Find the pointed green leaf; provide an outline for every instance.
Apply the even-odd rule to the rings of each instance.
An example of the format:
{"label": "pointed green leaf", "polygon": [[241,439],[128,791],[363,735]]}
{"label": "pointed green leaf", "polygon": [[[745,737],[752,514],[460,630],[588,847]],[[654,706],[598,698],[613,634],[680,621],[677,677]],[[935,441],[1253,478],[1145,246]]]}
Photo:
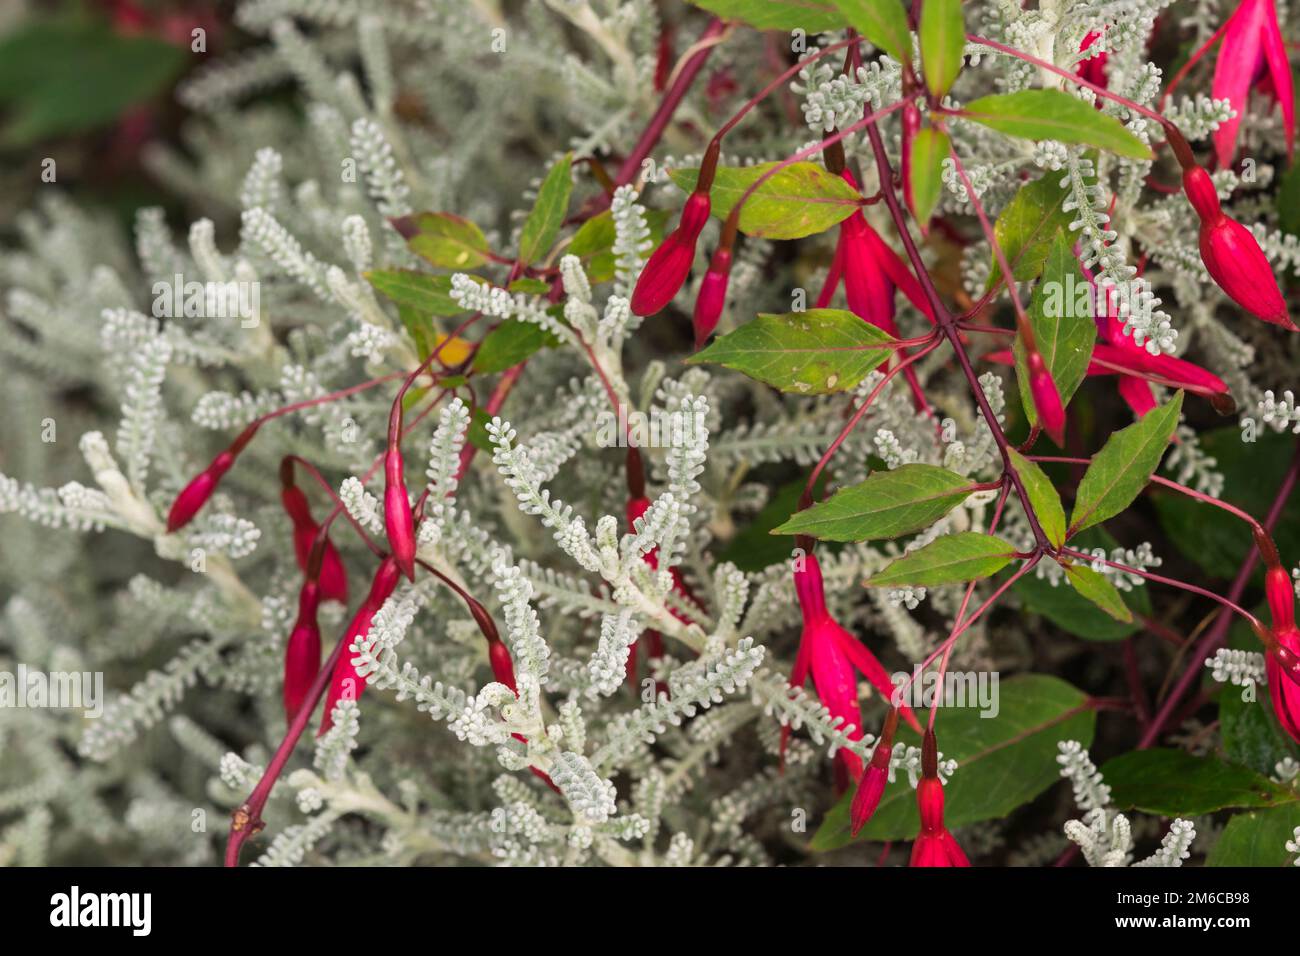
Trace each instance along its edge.
{"label": "pointed green leaf", "polygon": [[[945,759],[956,759],[959,769],[945,787],[945,823],[953,828],[985,820],[1004,818],[1060,781],[1057,743],[1073,739],[1089,747],[1094,736],[1096,712],[1088,708],[1086,695],[1064,681],[1048,675],[1027,674],[1002,680],[997,688],[997,715],[982,716],[973,688],[968,690],[965,706],[945,707],[940,717],[939,743]],[[875,813],[857,840],[913,840],[919,828],[915,792],[904,779],[888,786]],[[827,815],[810,844],[814,851],[832,850],[850,844],[849,809],[853,796],[852,789]],[[918,734],[901,724],[897,741],[919,747]]]}
{"label": "pointed green leaf", "polygon": [[1276,783],[1246,767],[1226,762],[1210,756],[1198,757],[1181,750],[1157,748],[1125,753],[1107,762],[1100,770],[1110,788],[1116,808],[1133,809],[1169,816],[1195,816],[1231,807],[1264,808],[1300,802],[1300,792]]}
{"label": "pointed green leaf", "polygon": [[[859,209],[863,196],[842,178],[831,173],[819,164],[798,161],[773,174],[760,185],[745,203],[738,224],[741,232],[754,237],[778,240],[799,239],[829,229]],[[749,167],[722,167],[717,170],[710,193],[711,213],[724,221],[750,187],[777,163],[773,162]],[[699,168],[670,170],[670,178],[687,193],[692,191],[698,178]]]}
{"label": "pointed green leaf", "polygon": [[962,0],[926,0],[922,8],[919,33],[922,68],[927,87],[936,99],[943,97],[951,87],[962,67],[965,36]]}
{"label": "pointed green leaf", "polygon": [[[1086,376],[1096,337],[1096,328],[1088,298],[1089,286],[1073,253],[1073,232],[1057,231],[1050,246],[1041,279],[1035,289],[1028,313],[1036,344],[1057,387],[1063,406],[1068,406],[1070,400]],[[1026,354],[1022,340],[1017,336],[1013,344],[1018,385],[1029,423],[1035,425],[1039,418],[1031,396]]]}
{"label": "pointed green leaf", "polygon": [[869,372],[887,360],[892,353],[892,337],[848,311],[833,309],[815,309],[779,315],[763,314],[732,332],[714,340],[710,345],[687,360],[687,364],[720,364],[782,390],[804,395],[827,394],[854,389]]}
{"label": "pointed green leaf", "polygon": [[1294,832],[1300,825],[1300,805],[1294,804],[1271,809],[1240,813],[1233,815],[1219,838],[1207,855],[1206,867],[1292,867],[1298,855],[1286,849],[1287,843],[1295,841]]}
{"label": "pointed green leaf", "polygon": [[836,5],[830,0],[688,0],[692,4],[727,20],[739,20],[757,29],[790,31],[798,29],[813,33],[839,29],[846,25],[846,18],[835,9]]}
{"label": "pointed green leaf", "polygon": [[968,103],[962,111],[964,117],[1005,134],[1037,141],[1046,140],[1089,145],[1129,158],[1147,160],[1154,158],[1151,149],[1115,118],[1097,110],[1091,105],[1061,90],[1029,89],[1013,93],[987,96]]}
{"label": "pointed green leaf", "polygon": [[1181,389],[1171,401],[1152,410],[1132,425],[1111,434],[1104,446],[1094,457],[1079,485],[1071,518],[1069,534],[1105,521],[1125,510],[1147,484],[1165,451],[1179,419],[1183,396]]}
{"label": "pointed green leaf", "polygon": [[835,4],[851,26],[873,44],[901,63],[911,63],[912,43],[906,15],[900,0],[835,0]]}
{"label": "pointed green leaf", "polygon": [[1010,449],[1009,453],[1012,463],[1024,486],[1031,505],[1048,540],[1058,549],[1064,542],[1065,532],[1065,517],[1060,498],[1050,480],[1038,464],[1027,459],[1014,449]]}
{"label": "pointed green leaf", "polygon": [[1116,620],[1125,623],[1130,623],[1134,620],[1132,613],[1113,584],[1102,574],[1087,566],[1075,563],[1062,564],[1067,577],[1077,592]]}
{"label": "pointed green leaf", "polygon": [[437,276],[412,270],[371,270],[364,274],[374,289],[401,307],[407,307],[422,313],[443,316],[456,316],[466,311],[450,296],[451,277],[446,275]]}
{"label": "pointed green leaf", "polygon": [[[995,236],[1012,270],[1015,280],[1021,282],[1033,280],[1042,270],[1058,230],[1068,231],[1074,213],[1063,208],[1070,193],[1060,185],[1059,176],[1048,174],[1021,187],[1015,196],[998,217],[994,228]],[[991,269],[986,289],[991,289],[1002,277],[1000,264],[990,251]]]}
{"label": "pointed green leaf", "polygon": [[540,187],[533,207],[520,232],[519,259],[526,265],[542,257],[553,245],[566,216],[573,187],[571,175],[572,155],[566,154],[552,166]]}
{"label": "pointed green leaf", "polygon": [[[612,280],[616,274],[616,259],[613,250],[616,234],[611,211],[605,210],[583,223],[567,246],[566,252],[577,256],[581,259],[589,281],[594,285]],[[657,247],[663,238],[669,215],[667,210],[646,210],[645,216],[650,235],[650,248]]]}
{"label": "pointed green leaf", "polygon": [[[1064,632],[1087,640],[1108,642],[1121,640],[1141,630],[1138,624],[1121,622],[1108,615],[1064,581],[1053,582],[1047,578],[1032,573],[1021,576],[1012,587],[1025,612],[1043,616],[1053,626]],[[1076,549],[1087,552],[1098,547],[1109,554],[1119,543],[1101,527],[1094,527],[1080,534],[1072,543]],[[1134,615],[1151,616],[1149,588],[1136,587],[1121,593],[1121,598]]]}
{"label": "pointed green leaf", "polygon": [[434,266],[441,268],[464,270],[476,268],[487,261],[489,248],[482,231],[472,222],[449,213],[426,212],[394,219],[392,224],[406,240],[409,248]]}
{"label": "pointed green leaf", "polygon": [[476,351],[472,365],[474,372],[481,374],[490,374],[508,369],[522,362],[541,349],[556,344],[556,338],[534,323],[509,320],[501,323],[486,336]]}
{"label": "pointed green leaf", "polygon": [[933,465],[914,463],[902,465],[891,471],[875,472],[859,484],[840,490],[830,498],[794,514],[773,532],[779,534],[806,534],[823,540],[844,541],[862,541],[900,536],[927,528],[968,496],[973,491],[970,479]]}
{"label": "pointed green leaf", "polygon": [[868,587],[931,586],[966,582],[990,576],[1008,564],[1014,557],[1016,550],[1012,545],[993,535],[970,532],[961,532],[943,536],[915,551],[904,555],[863,583]]}
{"label": "pointed green leaf", "polygon": [[911,181],[916,220],[923,225],[928,223],[942,193],[943,160],[949,155],[949,140],[946,134],[927,125],[917,132],[911,143]]}

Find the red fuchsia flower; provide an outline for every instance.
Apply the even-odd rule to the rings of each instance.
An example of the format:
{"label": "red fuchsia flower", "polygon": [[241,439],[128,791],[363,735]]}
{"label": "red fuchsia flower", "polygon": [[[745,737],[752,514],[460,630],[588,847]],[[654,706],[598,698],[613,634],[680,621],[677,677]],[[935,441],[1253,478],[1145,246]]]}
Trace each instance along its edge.
{"label": "red fuchsia flower", "polygon": [[414,580],[415,541],[413,515],[404,477],[404,467],[400,447],[394,443],[389,446],[385,459],[384,517],[386,530],[393,558],[401,571],[410,580]]}
{"label": "red fuchsia flower", "polygon": [[[1107,52],[1102,52],[1078,63],[1076,73],[1085,80],[1103,88],[1107,88],[1107,79],[1105,69],[1108,58]],[[1088,50],[1103,36],[1103,31],[1093,31],[1087,32],[1080,45],[1080,52]]]}
{"label": "red fuchsia flower", "polygon": [[284,664],[283,699],[287,721],[291,721],[304,701],[320,667],[321,638],[317,615],[323,587],[314,578],[307,578],[300,591],[297,617],[287,643]]}
{"label": "red fuchsia flower", "polygon": [[631,310],[639,316],[649,316],[658,313],[674,298],[688,277],[694,260],[698,238],[708,220],[711,206],[708,186],[693,192],[686,200],[678,227],[665,239],[649,258],[634,289],[631,301]]}
{"label": "red fuchsia flower", "polygon": [[1289,159],[1294,150],[1294,98],[1291,71],[1274,0],[1242,0],[1222,28],[1223,42],[1216,62],[1211,94],[1215,99],[1229,99],[1237,115],[1219,126],[1213,135],[1219,166],[1227,168],[1232,165],[1236,148],[1238,130],[1246,110],[1250,89],[1258,77],[1266,71],[1276,98],[1282,109]]}
{"label": "red fuchsia flower", "polygon": [[1184,165],[1184,188],[1188,198],[1201,220],[1199,243],[1203,263],[1215,282],[1241,307],[1262,320],[1279,325],[1291,331],[1300,331],[1289,317],[1287,307],[1268,260],[1252,233],[1243,226],[1223,213],[1214,185],[1205,169],[1194,164],[1190,167]]}
{"label": "red fuchsia flower", "polygon": [[1065,411],[1056,385],[1039,352],[1035,350],[1029,352],[1027,359],[1030,393],[1042,428],[1059,447],[1064,447]]}
{"label": "red fuchsia flower", "polygon": [[324,734],[332,725],[332,710],[338,701],[345,698],[357,700],[366,687],[366,679],[357,674],[352,653],[346,649],[359,637],[368,632],[374,617],[394,591],[402,574],[395,559],[391,556],[384,559],[379,565],[366,598],[352,619],[343,638],[345,651],[338,659],[327,694],[322,723],[317,735]]}
{"label": "red fuchsia flower", "polygon": [[205,469],[185,486],[174,501],[168,515],[166,527],[168,533],[172,533],[189,523],[207,502],[215,491],[221,479],[233,465],[237,457],[251,440],[260,426],[261,421],[255,421],[246,428],[227,449],[218,454]]}
{"label": "red fuchsia flower", "polygon": [[923,738],[922,759],[922,777],[916,789],[920,819],[920,830],[914,843],[910,861],[911,867],[970,867],[970,862],[944,823],[944,791],[937,772],[937,745],[933,731],[928,729]]}
{"label": "red fuchsia flower", "polygon": [[[286,461],[281,470],[283,484],[281,494],[282,503],[293,524],[293,535],[295,555],[300,570],[307,573],[310,555],[320,529],[312,516],[306,495],[293,482],[292,462]],[[327,537],[318,579],[323,600],[332,600],[347,604],[348,586],[346,570],[334,544]]]}
{"label": "red fuchsia flower", "polygon": [[851,833],[855,837],[874,814],[880,803],[887,781],[892,752],[892,743],[899,717],[897,708],[891,708],[887,715],[884,727],[869,764],[860,779],[850,808]]}
{"label": "red fuchsia flower", "polygon": [[696,300],[693,321],[696,350],[702,348],[716,327],[724,307],[732,261],[732,252],[730,248],[720,246],[712,256],[709,268],[703,280]]}
{"label": "red fuchsia flower", "polygon": [[[862,733],[855,668],[887,699],[891,699],[895,688],[882,664],[862,643],[832,618],[826,606],[822,573],[815,555],[809,554],[801,558],[802,568],[794,572],[795,588],[803,619],[799,650],[789,683],[796,687],[802,687],[810,673],[818,697],[834,717],[841,718],[841,727],[853,726],[853,730],[846,732],[851,740],[861,740]],[[861,758],[850,751],[841,748],[836,755],[842,783],[859,780],[863,771]],[[919,725],[910,709],[903,705],[902,716],[919,732]],[[782,744],[789,735],[787,726],[782,733]]]}
{"label": "red fuchsia flower", "polygon": [[1267,677],[1273,709],[1280,724],[1293,740],[1300,744],[1300,631],[1294,626],[1276,633],[1276,645],[1268,650],[1265,656]]}

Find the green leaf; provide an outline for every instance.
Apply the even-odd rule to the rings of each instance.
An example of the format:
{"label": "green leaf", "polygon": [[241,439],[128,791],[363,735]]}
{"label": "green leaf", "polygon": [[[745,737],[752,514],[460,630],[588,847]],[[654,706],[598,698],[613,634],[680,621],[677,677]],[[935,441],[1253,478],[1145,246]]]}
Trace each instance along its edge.
{"label": "green leaf", "polygon": [[476,406],[472,411],[470,423],[466,431],[466,439],[469,444],[480,451],[491,454],[495,447],[492,442],[486,428],[491,419],[484,409]]}
{"label": "green leaf", "polygon": [[966,582],[990,576],[1008,564],[1013,558],[1016,548],[996,536],[972,532],[961,532],[943,536],[915,551],[904,555],[863,583],[868,587],[931,586]]}
{"label": "green leaf", "polygon": [[1220,691],[1219,700],[1220,730],[1224,753],[1228,759],[1252,769],[1264,775],[1273,775],[1277,764],[1288,757],[1296,758],[1296,750],[1287,736],[1281,731],[1272,714],[1267,690],[1258,686],[1244,687],[1225,684]]}
{"label": "green leaf", "polygon": [[1115,118],[1098,110],[1078,98],[1060,90],[1030,89],[1012,93],[982,97],[966,105],[961,116],[1005,134],[1037,141],[1048,140],[1094,146],[1127,158],[1149,160],[1153,158],[1150,148]]}
{"label": "green leaf", "polygon": [[1050,480],[1038,464],[1027,459],[1014,449],[1009,449],[1012,464],[1023,483],[1031,505],[1048,540],[1058,549],[1063,543],[1065,535],[1065,517],[1060,498]]}
{"label": "green leaf", "polygon": [[49,137],[82,133],[112,122],[134,105],[162,94],[188,62],[187,51],[158,38],[124,35],[113,30],[106,21],[60,20],[16,22],[0,41],[0,100],[9,116],[0,139],[11,146],[24,146]]}
{"label": "green leaf", "polygon": [[1123,600],[1117,588],[1102,574],[1087,566],[1075,563],[1065,563],[1063,566],[1068,579],[1078,593],[1116,620],[1125,623],[1130,623],[1134,620],[1132,613]]}
{"label": "green leaf", "polygon": [[[1058,231],[1068,232],[1074,213],[1063,208],[1070,193],[1059,185],[1059,177],[1050,174],[1023,186],[998,217],[994,228],[995,236],[1011,268],[1015,281],[1024,282],[1034,280],[1042,270]],[[1002,277],[1000,262],[991,254],[991,270],[986,290],[992,289]]]}
{"label": "green leaf", "polygon": [[571,174],[572,154],[566,154],[551,167],[539,190],[533,207],[521,230],[519,258],[526,265],[532,263],[545,254],[553,245],[566,216],[573,188]]}
{"label": "green leaf", "polygon": [[[1096,713],[1086,707],[1086,694],[1053,676],[1030,674],[1002,680],[997,690],[998,714],[984,719],[976,706],[945,708],[940,716],[940,745],[945,759],[957,759],[959,770],[945,787],[945,821],[949,827],[958,827],[985,820],[1000,819],[1035,798],[1060,780],[1057,743],[1073,739],[1088,747],[1094,736]],[[858,840],[911,840],[919,829],[915,792],[903,778],[887,786],[876,813],[859,835]],[[849,812],[852,789],[827,815],[810,844],[815,852],[836,849],[850,843]],[[901,724],[897,740],[917,747],[921,743],[917,734]]]}
{"label": "green leaf", "polygon": [[915,218],[923,225],[928,223],[942,193],[943,160],[949,155],[950,146],[948,135],[927,125],[917,132],[911,143],[911,184]]}
{"label": "green leaf", "polygon": [[937,100],[947,93],[962,68],[965,39],[965,29],[961,0],[927,0],[922,7],[919,33],[921,57],[924,77],[928,89]]}
{"label": "green leaf", "polygon": [[972,493],[971,479],[930,464],[914,463],[902,465],[892,471],[877,471],[859,484],[840,490],[830,498],[795,514],[775,531],[780,534],[806,534],[823,540],[844,541],[862,541],[900,536],[927,528]]}
{"label": "green leaf", "polygon": [[1165,451],[1178,422],[1183,396],[1181,389],[1169,402],[1152,410],[1132,425],[1111,434],[1102,449],[1093,458],[1079,485],[1071,518],[1069,534],[1105,521],[1126,509],[1147,484]]}
{"label": "green leaf", "polygon": [[1220,837],[1207,855],[1206,865],[1210,867],[1290,867],[1297,856],[1286,849],[1287,842],[1292,841],[1295,829],[1300,826],[1300,805],[1290,805],[1273,809],[1239,813],[1232,816]]}
{"label": "green leaf", "polygon": [[460,270],[473,269],[488,261],[489,246],[481,230],[473,222],[449,213],[427,212],[393,219],[392,224],[407,241],[408,248],[436,267]]}
{"label": "green leaf", "polygon": [[[1289,434],[1278,434],[1246,418],[1240,426],[1233,425],[1198,433],[1201,449],[1217,461],[1215,468],[1224,478],[1223,499],[1255,515],[1266,515],[1295,453],[1295,438]],[[1243,557],[1254,547],[1249,526],[1223,510],[1170,490],[1153,487],[1151,496],[1164,531],[1169,535],[1178,553],[1188,558],[1210,576],[1229,579],[1235,575]],[[1300,555],[1300,496],[1291,495],[1272,533],[1282,555]]]}
{"label": "green leaf", "polygon": [[899,0],[836,0],[836,5],[852,26],[875,46],[883,50],[894,59],[905,64],[911,61],[912,43],[906,15]]}
{"label": "green leaf", "polygon": [[763,314],[732,332],[716,339],[708,346],[688,359],[686,364],[720,364],[782,390],[804,395],[827,394],[851,390],[871,371],[892,356],[892,337],[849,311],[833,309],[814,309],[780,315]]}
{"label": "green leaf", "polygon": [[1198,757],[1176,749],[1147,749],[1128,752],[1107,762],[1100,770],[1111,790],[1113,803],[1120,809],[1134,809],[1166,816],[1195,816],[1231,807],[1264,808],[1294,803],[1300,799],[1300,793],[1278,784],[1246,767],[1225,762],[1213,757]]}
{"label": "green leaf", "polygon": [[[1087,304],[1088,284],[1073,253],[1073,233],[1059,230],[1050,245],[1041,280],[1035,288],[1028,313],[1036,344],[1057,387],[1063,406],[1067,406],[1086,375],[1096,338],[1096,327]],[[1026,351],[1018,335],[1012,345],[1020,394],[1031,426],[1037,423],[1038,417],[1030,391]]]}
{"label": "green leaf", "polygon": [[513,320],[502,322],[485,337],[476,351],[472,367],[477,374],[490,374],[508,369],[524,361],[541,349],[556,344],[556,339],[535,323]]}
{"label": "green leaf", "polygon": [[[1021,602],[1025,611],[1042,616],[1064,632],[1092,641],[1118,641],[1142,629],[1138,624],[1121,622],[1108,615],[1072,587],[1063,582],[1053,585],[1050,580],[1026,573],[1011,588]],[[1118,544],[1103,528],[1095,527],[1082,533],[1072,544],[1084,552],[1097,547],[1109,552]],[[1137,615],[1145,617],[1151,614],[1150,596],[1146,587],[1137,587],[1121,593],[1121,598],[1129,609]]]}
{"label": "green leaf", "polygon": [[[842,178],[831,173],[821,165],[808,162],[798,162],[785,167],[764,181],[746,201],[739,218],[739,231],[754,237],[778,240],[798,239],[826,231],[859,209],[863,196]],[[724,221],[749,187],[778,163],[772,162],[748,167],[719,167],[710,193],[711,213]],[[693,191],[699,172],[698,168],[672,169],[669,175],[678,186],[688,193]]]}
{"label": "green leaf", "polygon": [[831,0],[687,0],[692,4],[727,20],[738,20],[760,30],[772,29],[786,31],[801,29],[811,33],[841,29],[846,23],[845,17],[838,12]]}
{"label": "green leaf", "polygon": [[450,296],[451,276],[437,276],[410,270],[371,270],[364,274],[374,289],[401,307],[408,307],[419,312],[442,316],[456,316],[466,311]]}
{"label": "green leaf", "polygon": [[[593,285],[610,281],[616,277],[616,258],[612,250],[616,237],[616,231],[610,210],[605,210],[585,222],[574,235],[567,248],[568,253],[579,256],[582,261],[589,280]],[[646,210],[645,217],[652,249],[662,241],[670,214],[667,210]]]}

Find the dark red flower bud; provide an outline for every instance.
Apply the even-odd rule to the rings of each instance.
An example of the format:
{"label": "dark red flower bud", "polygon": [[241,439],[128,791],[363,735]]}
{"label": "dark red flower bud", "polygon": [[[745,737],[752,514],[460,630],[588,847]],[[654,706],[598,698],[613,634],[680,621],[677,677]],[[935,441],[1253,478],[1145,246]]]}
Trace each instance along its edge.
{"label": "dark red flower bud", "polygon": [[385,460],[385,475],[384,514],[386,530],[393,557],[402,573],[410,580],[414,581],[414,565],[416,546],[414,532],[413,515],[405,483],[402,457],[399,446],[394,444],[389,447]]}
{"label": "dark red flower bud", "polygon": [[1224,214],[1209,174],[1200,166],[1185,168],[1183,179],[1186,194],[1201,220],[1199,243],[1203,263],[1213,279],[1229,297],[1244,309],[1259,318],[1292,331],[1300,331],[1289,316],[1285,301],[1266,256],[1250,230]]}
{"label": "dark red flower bud", "polygon": [[684,205],[679,225],[661,244],[649,258],[634,289],[631,301],[632,312],[640,316],[651,316],[662,310],[675,296],[685,282],[694,260],[698,238],[708,220],[711,206],[708,191],[691,193]]}
{"label": "dark red flower bud", "polygon": [[353,654],[346,649],[359,637],[368,632],[374,617],[394,591],[401,575],[395,559],[390,556],[381,562],[375,574],[367,597],[352,619],[342,639],[345,643],[345,651],[338,659],[327,694],[322,722],[318,735],[327,732],[332,725],[332,710],[338,701],[345,698],[358,700],[366,685],[366,679],[357,674],[353,661]]}
{"label": "dark red flower bud", "polygon": [[1040,354],[1035,350],[1029,353],[1027,360],[1030,382],[1030,391],[1042,428],[1059,447],[1064,447],[1065,413],[1057,387]]}
{"label": "dark red flower bud", "polygon": [[[293,484],[282,488],[282,502],[294,526],[293,534],[295,555],[300,570],[307,573],[309,557],[320,527],[312,517],[307,499],[301,489]],[[346,570],[332,541],[326,540],[319,578],[322,599],[347,604],[348,586]]]}
{"label": "dark red flower bud", "polygon": [[860,780],[851,805],[850,814],[852,835],[856,836],[874,814],[878,807],[886,785],[892,752],[892,744],[899,717],[897,708],[891,708],[886,718],[884,727],[869,764]]}
{"label": "dark red flower bud", "polygon": [[321,589],[317,582],[308,579],[303,585],[300,591],[297,617],[287,643],[284,664],[283,702],[287,721],[291,721],[304,701],[320,667],[321,637],[317,617],[317,613],[321,597]]}
{"label": "dark red flower bud", "polygon": [[716,327],[724,307],[732,261],[732,253],[729,248],[719,247],[714,254],[708,270],[702,282],[696,301],[693,318],[696,350],[702,348]]}
{"label": "dark red flower bud", "polygon": [[224,475],[232,466],[236,458],[252,438],[261,424],[256,420],[244,430],[230,446],[215,457],[211,463],[178,494],[169,511],[166,528],[168,533],[172,533],[189,523],[210,498]]}

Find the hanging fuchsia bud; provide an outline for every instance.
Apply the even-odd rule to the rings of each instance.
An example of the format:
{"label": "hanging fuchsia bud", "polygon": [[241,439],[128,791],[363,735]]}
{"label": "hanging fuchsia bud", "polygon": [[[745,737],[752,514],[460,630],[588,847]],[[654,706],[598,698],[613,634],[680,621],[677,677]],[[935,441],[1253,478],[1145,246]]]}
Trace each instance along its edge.
{"label": "hanging fuchsia bud", "polygon": [[385,458],[385,479],[384,508],[385,526],[393,557],[402,573],[410,580],[414,581],[415,542],[413,516],[405,481],[403,461],[399,446],[395,443],[390,445]]}
{"label": "hanging fuchsia bud", "polygon": [[702,348],[716,327],[724,307],[732,261],[732,252],[730,247],[719,246],[712,257],[709,268],[702,282],[696,301],[693,318],[696,350]]}
{"label": "hanging fuchsia bud", "polygon": [[1027,361],[1030,381],[1030,392],[1042,428],[1059,447],[1064,447],[1065,413],[1057,387],[1040,354],[1035,350],[1029,352]]}
{"label": "hanging fuchsia bud", "polygon": [[922,778],[917,787],[917,796],[920,821],[920,829],[912,850],[910,867],[970,867],[969,860],[944,823],[944,793],[937,769],[937,745],[933,731],[928,729],[923,737],[922,758]]}
{"label": "hanging fuchsia bud", "polygon": [[252,438],[260,426],[261,421],[255,421],[244,430],[229,447],[214,458],[207,468],[192,480],[177,496],[169,512],[166,527],[168,533],[172,533],[189,523],[210,498],[223,476],[232,466],[236,458]]}
{"label": "hanging fuchsia bud", "polygon": [[291,721],[304,701],[320,667],[321,636],[317,616],[322,590],[317,581],[308,578],[300,590],[297,617],[286,646],[284,665],[283,700],[287,721]]}
{"label": "hanging fuchsia bud", "polygon": [[649,316],[658,313],[674,298],[688,277],[694,260],[698,238],[709,217],[711,205],[708,190],[696,190],[688,198],[683,208],[679,225],[661,244],[649,258],[634,289],[631,304],[632,312],[640,316]]}
{"label": "hanging fuchsia bud", "polygon": [[887,782],[892,750],[892,742],[899,718],[898,708],[890,708],[880,737],[868,766],[861,778],[851,805],[850,814],[852,835],[856,836],[874,814],[879,805]]}
{"label": "hanging fuchsia bud", "polygon": [[345,650],[338,660],[327,693],[322,723],[318,735],[327,732],[332,725],[332,710],[340,699],[358,699],[366,687],[366,679],[358,674],[353,663],[353,655],[348,648],[355,640],[368,632],[374,617],[394,591],[400,578],[401,573],[394,558],[390,556],[381,562],[372,581],[370,590],[366,598],[352,619],[343,638]]}
{"label": "hanging fuchsia bud", "polygon": [[1204,169],[1193,163],[1190,167],[1184,164],[1184,190],[1201,221],[1199,242],[1202,260],[1208,272],[1225,293],[1244,309],[1259,318],[1292,331],[1300,331],[1289,316],[1286,304],[1267,258],[1250,230],[1224,214],[1211,178]]}
{"label": "hanging fuchsia bud", "polygon": [[[287,483],[282,487],[281,498],[285,509],[293,525],[293,535],[295,555],[300,571],[307,572],[310,555],[320,529],[311,514],[307,499],[302,490],[292,483],[292,462],[287,462],[287,468],[282,465],[282,479],[287,479]],[[320,571],[319,582],[322,599],[347,604],[348,586],[346,570],[335,546],[327,539],[325,544]]]}

